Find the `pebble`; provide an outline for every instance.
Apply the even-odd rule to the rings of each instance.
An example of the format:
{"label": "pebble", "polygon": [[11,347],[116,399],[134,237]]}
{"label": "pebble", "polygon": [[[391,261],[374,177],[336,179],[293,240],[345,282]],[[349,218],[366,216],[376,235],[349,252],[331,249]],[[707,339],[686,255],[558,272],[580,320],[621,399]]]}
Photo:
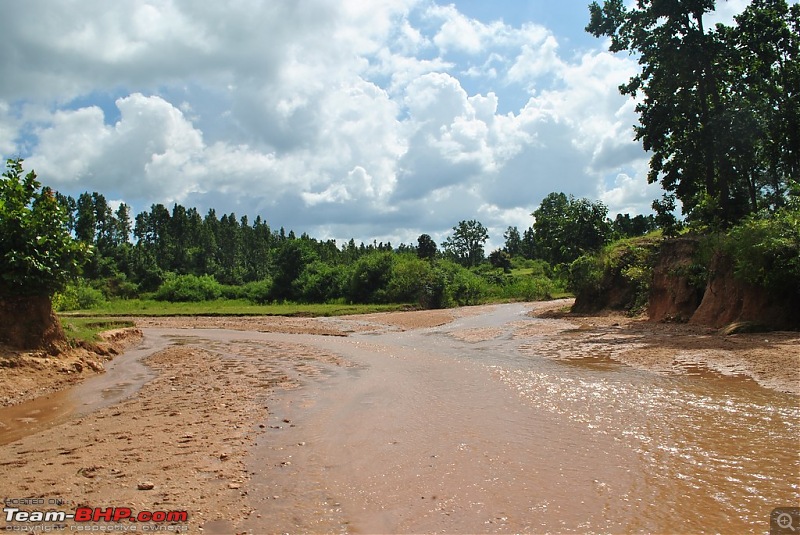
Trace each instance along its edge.
{"label": "pebble", "polygon": [[144,481],[146,482],[142,482],[138,483],[137,488],[139,490],[151,490],[155,487],[153,483],[149,481]]}

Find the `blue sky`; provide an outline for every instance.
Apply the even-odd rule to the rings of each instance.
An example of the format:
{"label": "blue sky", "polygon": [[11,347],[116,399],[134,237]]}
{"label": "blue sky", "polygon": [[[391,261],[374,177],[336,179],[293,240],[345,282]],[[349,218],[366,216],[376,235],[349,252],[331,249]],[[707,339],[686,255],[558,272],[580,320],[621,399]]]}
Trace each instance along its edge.
{"label": "blue sky", "polygon": [[[439,243],[461,219],[477,219],[490,229],[490,246],[500,246],[506,226],[529,227],[533,221],[530,214],[550,191],[559,191],[606,202],[611,212],[646,213],[659,188],[646,184],[647,156],[631,138],[635,104],[618,94],[617,87],[637,71],[633,58],[606,53],[604,43],[585,33],[589,2],[529,0],[437,2],[430,0],[322,0],[199,2],[189,0],[105,1],[28,0],[0,2],[0,26],[5,40],[0,61],[0,153],[4,157],[22,155],[45,183],[69,195],[98,190],[111,200],[127,202],[136,212],[156,203],[173,204],[264,218],[271,224],[326,239],[415,243],[420,233],[429,233]],[[719,2],[717,19],[727,21],[747,4],[741,0]]]}

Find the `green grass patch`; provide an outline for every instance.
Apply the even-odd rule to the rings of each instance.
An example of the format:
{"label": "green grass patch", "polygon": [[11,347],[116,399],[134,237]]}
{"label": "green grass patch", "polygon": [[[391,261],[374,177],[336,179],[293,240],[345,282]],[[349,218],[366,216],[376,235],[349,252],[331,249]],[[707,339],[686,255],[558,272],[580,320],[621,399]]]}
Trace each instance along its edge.
{"label": "green grass patch", "polygon": [[96,317],[88,317],[60,316],[61,322],[67,338],[70,343],[74,344],[81,341],[90,342],[96,342],[101,341],[97,333],[110,330],[130,327],[134,327],[134,322],[116,319]]}
{"label": "green grass patch", "polygon": [[329,303],[319,304],[279,303],[261,305],[255,304],[248,300],[238,300],[224,299],[196,302],[171,302],[151,300],[130,299],[107,301],[95,308],[62,314],[65,317],[103,316],[271,316],[302,316],[307,317],[347,315],[406,310],[410,308],[408,304],[361,304]]}

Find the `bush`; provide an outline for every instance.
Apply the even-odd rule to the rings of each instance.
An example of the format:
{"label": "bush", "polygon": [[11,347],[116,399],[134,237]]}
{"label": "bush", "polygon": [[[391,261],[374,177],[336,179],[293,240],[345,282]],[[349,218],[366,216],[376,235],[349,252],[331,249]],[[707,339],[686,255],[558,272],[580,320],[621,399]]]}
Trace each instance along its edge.
{"label": "bush", "polygon": [[199,277],[192,275],[181,275],[179,276],[171,276],[161,285],[155,293],[154,299],[158,300],[174,302],[197,302],[217,299],[221,297],[223,288],[212,276],[204,275]]}
{"label": "bush", "polygon": [[342,296],[346,275],[343,271],[324,262],[316,260],[304,267],[300,274],[292,283],[292,293],[300,302],[319,303],[324,303]]}
{"label": "bush", "polygon": [[598,255],[592,254],[584,254],[576,259],[570,264],[567,279],[567,289],[576,295],[587,292],[596,292],[600,290],[603,277],[603,265]]}
{"label": "bush", "polygon": [[240,287],[240,297],[245,298],[254,303],[259,304],[265,304],[271,301],[273,286],[273,282],[271,278],[267,277],[262,280],[250,282]]}
{"label": "bush", "polygon": [[534,277],[530,276],[524,276],[520,277],[513,277],[502,286],[497,286],[496,296],[502,298],[506,299],[530,301],[537,301],[551,299],[555,289],[553,281],[546,277],[538,276]]}
{"label": "bush", "polygon": [[488,292],[488,284],[483,278],[463,268],[455,273],[448,286],[448,293],[455,304],[460,306],[480,304]]}
{"label": "bush", "polygon": [[427,308],[432,299],[430,293],[434,283],[434,271],[430,262],[411,255],[398,255],[395,260],[391,279],[388,286],[389,299],[393,302],[400,303],[417,303]]}
{"label": "bush", "polygon": [[722,249],[734,260],[734,272],[736,277],[747,282],[777,293],[790,292],[800,296],[800,210],[785,207],[772,214],[757,214],[749,217],[730,231]]}
{"label": "bush", "polygon": [[85,281],[81,280],[76,282],[68,284],[63,291],[55,294],[53,298],[53,308],[57,311],[64,312],[69,311],[90,309],[102,304],[106,301],[102,292],[88,285]]}
{"label": "bush", "polygon": [[349,298],[356,303],[384,303],[389,302],[388,287],[392,276],[394,257],[393,253],[372,253],[360,258],[355,264],[349,285]]}

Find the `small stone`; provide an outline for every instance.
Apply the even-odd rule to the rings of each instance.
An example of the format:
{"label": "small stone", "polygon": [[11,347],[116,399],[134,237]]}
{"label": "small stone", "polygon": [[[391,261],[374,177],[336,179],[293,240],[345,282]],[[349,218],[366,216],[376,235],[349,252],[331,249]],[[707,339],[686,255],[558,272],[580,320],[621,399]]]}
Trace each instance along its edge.
{"label": "small stone", "polygon": [[237,483],[230,483],[228,486],[229,489],[239,489],[241,485]]}
{"label": "small stone", "polygon": [[151,490],[155,487],[153,483],[149,481],[144,481],[146,482],[142,482],[138,483],[137,488],[139,490]]}

